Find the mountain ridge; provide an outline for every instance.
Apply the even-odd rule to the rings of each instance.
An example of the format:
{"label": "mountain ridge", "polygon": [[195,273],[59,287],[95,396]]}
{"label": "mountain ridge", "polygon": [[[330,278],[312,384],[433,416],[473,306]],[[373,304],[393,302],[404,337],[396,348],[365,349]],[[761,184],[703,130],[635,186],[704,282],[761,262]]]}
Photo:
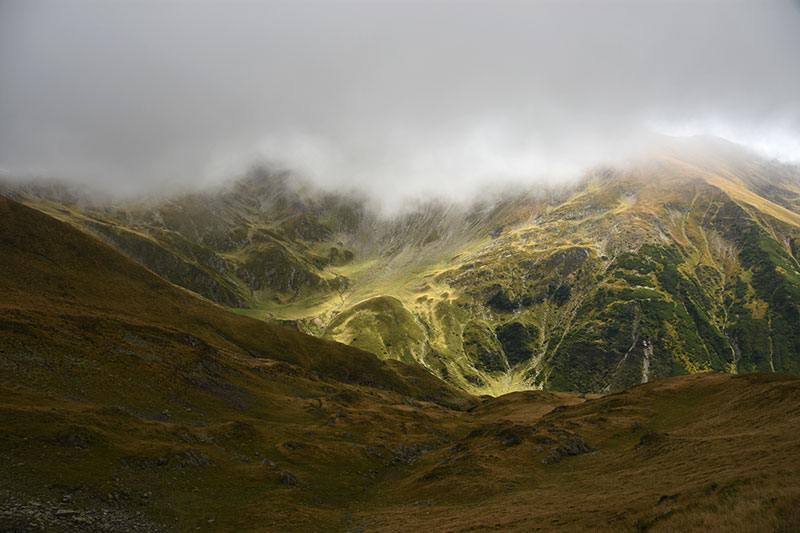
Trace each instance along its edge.
{"label": "mountain ridge", "polygon": [[406,531],[409,527],[446,530],[499,529],[525,532],[537,527],[556,531],[642,529],[734,529],[793,530],[800,524],[796,430],[800,407],[800,377],[781,374],[703,374],[659,380],[608,395],[526,390],[498,397],[477,398],[454,389],[422,369],[232,313],[171,284],[86,233],[31,208],[0,198],[0,384],[0,527],[16,530],[113,531],[166,531],[196,529],[283,531]]}
{"label": "mountain ridge", "polygon": [[732,144],[708,139],[676,140],[655,155],[624,167],[597,168],[574,186],[500,196],[495,201],[458,206],[434,202],[388,220],[369,210],[365,201],[297,185],[289,175],[256,170],[221,194],[190,195],[155,206],[86,210],[30,195],[27,201],[91,231],[170,280],[238,311],[360,347],[377,355],[419,364],[467,392],[496,394],[530,388],[594,391],[618,390],[642,381],[690,371],[800,371],[790,333],[797,328],[798,264],[796,254],[800,233],[798,170],[759,159]]}

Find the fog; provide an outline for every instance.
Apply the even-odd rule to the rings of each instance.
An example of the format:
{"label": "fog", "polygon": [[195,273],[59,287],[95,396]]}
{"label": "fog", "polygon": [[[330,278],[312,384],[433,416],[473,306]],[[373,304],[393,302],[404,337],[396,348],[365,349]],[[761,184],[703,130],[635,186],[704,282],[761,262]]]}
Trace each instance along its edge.
{"label": "fog", "polygon": [[178,186],[203,186],[231,178],[258,160],[291,169],[328,188],[357,188],[389,205],[427,194],[469,195],[502,183],[560,183],[592,164],[622,160],[640,152],[658,132],[674,135],[712,134],[752,146],[768,156],[787,161],[800,161],[800,3],[785,1],[582,1],[522,2],[482,1],[258,2],[3,0],[0,4],[0,172],[13,176],[66,178],[125,195]]}

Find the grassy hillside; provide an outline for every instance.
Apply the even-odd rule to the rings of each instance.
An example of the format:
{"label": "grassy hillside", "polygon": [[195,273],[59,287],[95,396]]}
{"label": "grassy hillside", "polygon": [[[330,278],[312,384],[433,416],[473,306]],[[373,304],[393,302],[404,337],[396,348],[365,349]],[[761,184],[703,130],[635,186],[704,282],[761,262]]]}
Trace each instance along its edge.
{"label": "grassy hillside", "polygon": [[[430,417],[446,419],[453,410],[471,407],[476,400],[453,389],[418,367],[380,360],[371,354],[231,313],[166,282],[109,247],[52,218],[0,197],[0,292],[2,387],[0,434],[3,503],[0,521],[4,527],[53,530],[68,525],[76,529],[148,530],[207,525],[211,519],[234,529],[252,523],[248,508],[258,502],[264,512],[301,510],[291,524],[332,520],[325,511],[357,495],[370,475],[367,449],[389,440],[406,446],[438,438],[427,428]],[[317,445],[304,444],[311,434]]]}
{"label": "grassy hillside", "polygon": [[796,376],[755,374],[750,376],[714,375],[683,376],[639,386],[619,394],[580,401],[576,396],[543,392],[517,392],[487,401],[472,412],[469,429],[448,448],[433,451],[391,485],[380,487],[375,503],[354,516],[365,530],[385,532],[410,530],[453,531],[495,530],[520,531],[792,531],[800,527],[800,495],[796,483],[800,462],[792,427],[800,416],[797,399],[800,383]]}
{"label": "grassy hillside", "polygon": [[167,279],[245,315],[290,326],[317,336],[347,343],[385,358],[415,362],[442,379],[468,392],[496,394],[529,389],[595,392],[614,391],[657,378],[700,372],[800,372],[800,297],[800,269],[797,258],[800,240],[800,175],[796,169],[764,161],[731,144],[710,138],[669,142],[650,158],[624,168],[598,168],[573,186],[488,197],[471,207],[431,202],[389,219],[372,211],[364,200],[317,191],[284,175],[257,171],[220,191],[176,197],[165,202],[111,207],[90,207],[28,190],[16,194],[56,216],[89,230]]}
{"label": "grassy hillside", "polygon": [[[800,454],[794,434],[800,420],[800,378],[777,374],[686,376],[647,384],[612,396],[532,391],[481,399],[456,391],[415,365],[381,360],[366,352],[235,315],[163,280],[114,250],[63,223],[0,197],[0,365],[0,471],[0,530],[65,531],[286,531],[529,530],[537,528],[552,530],[793,530],[800,527]],[[367,313],[397,306],[396,300],[380,299],[362,310]],[[511,328],[502,342],[530,333],[527,329]]]}
{"label": "grassy hillside", "polygon": [[[381,361],[371,354],[231,313],[167,282],[107,246],[64,224],[27,207],[3,198],[0,202],[3,254],[0,276],[9,342],[15,333],[28,334],[30,327],[40,327],[44,319],[53,320],[48,329],[39,332],[42,343],[51,351],[54,344],[68,351],[81,351],[68,347],[93,342],[92,338],[76,338],[62,333],[61,329],[95,331],[104,339],[110,335],[103,333],[103,323],[107,320],[122,328],[128,323],[133,327],[152,328],[154,333],[162,329],[162,336],[176,338],[137,342],[135,333],[128,339],[124,331],[119,332],[121,341],[144,350],[157,351],[162,341],[187,346],[189,351],[214,353],[215,350],[249,360],[263,358],[299,365],[317,374],[319,378],[392,389],[416,398],[441,396],[443,402],[461,403],[467,396],[455,391],[416,367],[405,368],[403,373],[415,373],[418,389],[399,377],[395,369],[403,366]],[[42,319],[31,326],[31,313]],[[191,334],[191,338],[181,338],[182,333]]]}

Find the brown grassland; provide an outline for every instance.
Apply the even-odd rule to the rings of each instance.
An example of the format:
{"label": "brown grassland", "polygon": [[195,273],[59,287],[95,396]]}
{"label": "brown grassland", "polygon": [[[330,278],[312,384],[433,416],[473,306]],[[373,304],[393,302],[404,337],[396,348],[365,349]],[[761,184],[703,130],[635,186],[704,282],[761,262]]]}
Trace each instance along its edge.
{"label": "brown grassland", "polygon": [[458,391],[416,366],[380,359],[360,350],[236,315],[173,285],[83,232],[0,196],[0,531],[158,531],[162,530],[269,531],[577,531],[799,531],[800,522],[800,377],[776,374],[703,374],[660,380],[606,396],[533,391],[481,398]]}

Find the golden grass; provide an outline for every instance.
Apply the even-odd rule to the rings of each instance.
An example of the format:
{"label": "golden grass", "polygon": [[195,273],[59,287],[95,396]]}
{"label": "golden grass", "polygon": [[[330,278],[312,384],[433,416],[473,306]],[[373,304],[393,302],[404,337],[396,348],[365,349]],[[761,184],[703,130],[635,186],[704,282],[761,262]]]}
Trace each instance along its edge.
{"label": "golden grass", "polygon": [[[74,508],[141,512],[154,524],[185,530],[198,528],[226,531],[485,531],[642,531],[796,531],[800,526],[800,446],[800,378],[782,375],[705,374],[658,381],[609,396],[531,391],[480,399],[458,392],[423,370],[230,313],[172,285],[82,233],[33,210],[0,198],[0,456],[0,489],[23,499],[37,498],[58,508],[67,493]],[[545,465],[553,450],[578,434],[595,450]],[[0,527],[28,527],[23,517],[0,515]],[[433,284],[421,293],[433,297],[444,287]],[[296,477],[297,484],[286,484],[286,472]]]}

